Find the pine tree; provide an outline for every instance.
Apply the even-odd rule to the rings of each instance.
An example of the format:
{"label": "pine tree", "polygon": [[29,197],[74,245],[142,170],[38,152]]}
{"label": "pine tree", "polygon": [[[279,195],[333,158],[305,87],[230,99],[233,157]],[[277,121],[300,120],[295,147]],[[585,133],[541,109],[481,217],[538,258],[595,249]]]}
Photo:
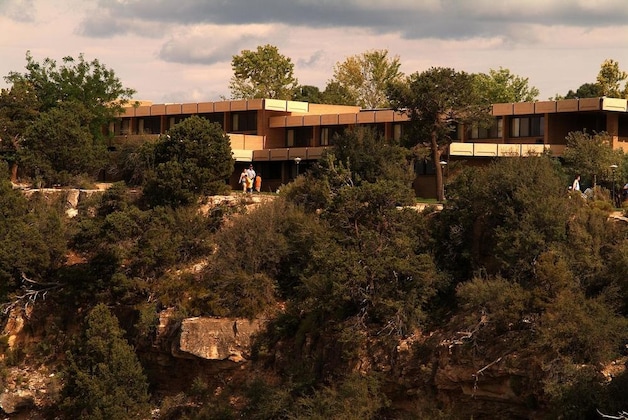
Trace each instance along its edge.
{"label": "pine tree", "polygon": [[123,337],[123,332],[114,316],[104,304],[99,304],[88,315],[83,333],[72,350],[68,352],[68,367],[66,373],[67,380],[64,388],[62,408],[69,418],[96,419],[123,419],[146,418],[148,411],[148,398],[147,381],[137,357],[132,348]]}

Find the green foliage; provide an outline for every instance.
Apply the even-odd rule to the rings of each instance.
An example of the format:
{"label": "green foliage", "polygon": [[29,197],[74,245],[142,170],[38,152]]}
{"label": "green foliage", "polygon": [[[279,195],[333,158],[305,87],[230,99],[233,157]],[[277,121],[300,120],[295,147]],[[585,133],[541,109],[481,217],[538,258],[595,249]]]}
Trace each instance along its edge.
{"label": "green foliage", "polygon": [[600,97],[604,95],[603,94],[602,87],[597,83],[584,83],[574,92],[573,90],[569,90],[567,94],[563,97],[556,96],[555,100],[566,99],[592,98]]}
{"label": "green foliage", "polygon": [[546,366],[549,373],[544,381],[544,390],[549,398],[550,402],[551,415],[556,418],[574,419],[591,418],[599,418],[596,409],[600,408],[604,400],[602,383],[603,379],[600,374],[592,366],[564,364],[560,365]]}
{"label": "green foliage", "polygon": [[543,314],[539,322],[537,345],[541,348],[545,356],[549,358],[553,355],[568,358],[576,363],[594,364],[609,360],[616,356],[622,342],[625,338],[625,332],[628,327],[628,320],[617,315],[612,307],[600,298],[587,298],[579,291],[566,290],[559,293]]}
{"label": "green foliage", "polygon": [[241,51],[240,55],[233,56],[231,65],[234,73],[229,85],[232,97],[238,99],[265,98],[291,100],[298,86],[298,80],[293,76],[294,66],[290,59],[280,54],[276,46],[268,44],[263,46],[258,46],[256,51],[246,50]]}
{"label": "green foliage", "polygon": [[271,309],[281,290],[285,293],[290,293],[288,285],[295,281],[294,274],[290,274],[291,267],[286,264],[289,259],[297,257],[303,258],[299,253],[307,250],[296,248],[296,244],[289,243],[288,234],[295,228],[307,235],[311,232],[312,222],[309,222],[296,210],[279,199],[274,202],[265,204],[247,214],[236,216],[230,224],[217,233],[215,239],[217,247],[203,276],[203,282],[207,295],[201,298],[209,314],[220,315],[253,317],[260,313]]}
{"label": "green foliage", "polygon": [[392,142],[387,140],[374,129],[362,127],[348,130],[334,138],[334,149],[332,153],[337,161],[345,163],[352,173],[354,184],[359,185],[363,182],[373,183],[379,180],[386,180],[399,183],[401,189],[404,186],[409,187],[414,178],[414,174],[407,155],[407,150]]}
{"label": "green foliage", "polygon": [[457,285],[456,294],[462,311],[473,314],[473,322],[477,322],[477,315],[481,313],[487,318],[490,328],[495,330],[495,334],[503,333],[512,328],[518,328],[524,314],[529,310],[530,292],[526,290],[519,284],[510,282],[500,277],[484,279],[477,277],[470,281]]}
{"label": "green foliage", "polygon": [[193,116],[176,125],[154,146],[154,169],[147,174],[144,189],[144,195],[146,199],[152,206],[163,205],[177,206],[195,203],[200,196],[222,194],[226,193],[229,189],[225,181],[233,171],[233,161],[229,137],[221,130],[220,126],[197,116]]}
{"label": "green foliage", "polygon": [[23,166],[23,173],[32,178],[42,178],[48,185],[57,184],[69,185],[71,177],[86,173],[94,177],[104,163],[105,147],[100,143],[96,142],[89,130],[89,120],[91,116],[87,114],[83,105],[75,103],[66,103],[41,113],[26,130],[18,154],[19,159]]}
{"label": "green foliage", "polygon": [[485,96],[490,103],[503,103],[530,102],[536,101],[540,91],[535,87],[529,87],[529,79],[514,75],[507,69],[500,67],[499,70],[490,69],[488,74],[480,73],[475,75],[475,84],[479,94]]}
{"label": "green foliage", "polygon": [[309,85],[300,85],[295,91],[292,100],[313,103],[323,103],[323,95],[319,88],[315,86]]}
{"label": "green foliage", "polygon": [[97,60],[86,62],[82,54],[76,59],[64,56],[62,65],[58,67],[56,61],[49,58],[38,64],[28,51],[26,57],[26,73],[11,72],[4,79],[12,86],[9,91],[3,90],[2,101],[7,107],[0,107],[0,120],[5,121],[12,150],[17,154],[16,161],[24,159],[26,175],[33,177],[41,176],[46,182],[63,182],[70,176],[87,172],[91,175],[96,168],[103,163],[104,143],[102,128],[119,115],[123,106],[135,92],[131,89],[124,88],[112,70],[108,69]]}
{"label": "green foliage", "polygon": [[448,188],[448,201],[439,217],[438,229],[436,241],[439,249],[438,255],[442,265],[452,269],[458,279],[468,279],[479,270],[484,270],[489,274],[500,274],[506,278],[523,280],[529,276],[539,255],[559,243],[565,243],[568,219],[572,205],[577,204],[565,194],[565,182],[560,171],[548,157],[503,158],[483,168],[465,170],[451,182]]}
{"label": "green foliage", "polygon": [[68,365],[66,373],[66,382],[64,387],[62,408],[65,414],[71,418],[108,419],[124,419],[145,418],[148,414],[148,390],[146,378],[142,372],[142,368],[133,350],[124,339],[117,320],[105,305],[99,304],[88,314],[83,332],[73,349],[67,353]]}
{"label": "green foliage", "polygon": [[8,294],[21,284],[22,275],[36,281],[46,281],[46,276],[64,262],[66,249],[65,238],[66,229],[62,210],[58,207],[50,206],[39,195],[30,201],[19,191],[13,190],[10,183],[6,180],[0,180],[0,302],[4,302]]}
{"label": "green foliage", "polygon": [[621,83],[628,78],[628,73],[619,69],[619,64],[616,60],[608,59],[601,64],[601,67],[597,77],[597,82],[601,88],[603,95],[601,96],[606,96],[614,98],[624,98],[628,97],[628,84],[621,90]]}
{"label": "green foliage", "polygon": [[123,107],[136,91],[123,87],[113,70],[108,69],[97,60],[86,61],[81,53],[77,59],[70,56],[63,57],[63,65],[58,66],[55,60],[47,58],[41,63],[35,61],[28,50],[26,56],[26,67],[27,73],[10,72],[4,79],[11,84],[24,84],[33,89],[40,104],[40,110],[45,111],[57,107],[59,103],[72,102],[80,102],[93,117],[90,125],[92,134],[96,136],[103,124],[118,116]]}
{"label": "green foliage", "polygon": [[307,311],[319,311],[327,319],[357,317],[366,325],[380,326],[401,335],[418,325],[423,316],[422,307],[433,294],[441,281],[430,256],[424,253],[416,246],[415,238],[422,233],[422,216],[412,210],[399,210],[396,205],[403,204],[403,192],[397,190],[395,184],[380,182],[375,184],[365,184],[359,187],[348,187],[341,190],[321,216],[331,227],[329,240],[315,244],[310,263],[304,270],[303,285],[299,290],[299,298]]}
{"label": "green foliage", "polygon": [[581,174],[586,177],[593,187],[595,188],[599,177],[610,181],[611,175],[610,165],[615,164],[621,160],[612,149],[612,139],[606,132],[591,134],[583,131],[581,132],[570,132],[566,138],[567,146],[563,154],[563,158],[566,165],[574,175]]}
{"label": "green foliage", "polygon": [[392,107],[396,110],[409,116],[411,121],[410,129],[405,138],[406,146],[414,149],[418,146],[429,148],[436,171],[435,184],[439,202],[444,200],[442,167],[436,163],[441,161],[442,154],[454,139],[457,126],[462,125],[468,126],[488,124],[490,120],[489,107],[490,103],[475,87],[475,76],[448,68],[432,68],[421,73],[417,72],[407,77],[405,81],[389,85],[388,94]]}
{"label": "green foliage", "polygon": [[[157,296],[170,295],[168,291],[173,280],[163,275],[174,267],[180,268],[196,262],[213,251],[213,242],[211,238],[222,222],[221,206],[206,214],[199,212],[197,207],[158,207],[142,211],[131,198],[123,183],[114,185],[91,204],[85,203],[80,207],[79,216],[75,218],[76,226],[71,242],[73,249],[82,254],[87,260],[86,264],[69,267],[64,271],[65,281],[72,285],[70,292],[86,299],[110,299],[131,303],[152,290]],[[171,298],[164,298],[167,302],[172,302]]]}
{"label": "green foliage", "polygon": [[381,385],[375,376],[362,376],[358,374],[354,374],[331,386],[325,386],[317,390],[310,396],[304,396],[298,399],[293,413],[287,418],[294,419],[313,419],[320,420],[334,418],[340,418],[349,420],[380,419],[389,402],[382,392]]}
{"label": "green foliage", "polygon": [[333,80],[328,82],[325,89],[322,93],[322,103],[331,104],[342,105],[357,106],[357,100],[349,90],[346,86],[344,86],[338,82]]}
{"label": "green foliage", "polygon": [[346,90],[350,98],[354,98],[357,105],[363,108],[369,109],[384,108],[389,106],[386,89],[390,83],[398,82],[403,76],[399,69],[401,65],[399,57],[388,57],[388,50],[371,50],[346,58],[344,62],[335,64],[332,82],[337,82],[339,86]]}
{"label": "green foliage", "polygon": [[453,139],[452,124],[471,124],[488,118],[489,101],[480,96],[474,86],[474,76],[463,72],[458,72],[449,68],[432,68],[421,73],[414,73],[406,78],[403,83],[392,84],[389,88],[389,95],[392,105],[395,109],[405,113],[411,118],[415,132],[420,136],[409,140],[410,147],[422,142],[429,145],[431,141],[436,141],[436,146],[448,145]]}

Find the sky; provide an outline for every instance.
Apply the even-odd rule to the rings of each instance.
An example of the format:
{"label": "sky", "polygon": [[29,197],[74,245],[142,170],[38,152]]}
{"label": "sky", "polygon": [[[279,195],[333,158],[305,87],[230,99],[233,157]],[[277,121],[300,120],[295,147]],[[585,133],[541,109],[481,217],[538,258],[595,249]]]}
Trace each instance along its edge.
{"label": "sky", "polygon": [[[371,50],[387,50],[390,57],[399,57],[402,71],[407,75],[434,67],[447,67],[471,73],[488,73],[490,69],[508,68],[512,74],[528,79],[529,85],[540,89],[539,100],[546,100],[558,94],[563,95],[585,83],[594,83],[603,61],[608,58],[617,61],[621,69],[628,71],[628,0],[230,0],[0,0],[0,77],[12,72],[25,73],[27,50],[37,63],[49,58],[61,65],[63,57],[83,55],[87,61],[97,60],[115,73],[124,87],[136,90],[134,99],[151,101],[156,104],[218,101],[230,97],[229,81],[233,75],[231,59],[245,50],[255,51],[258,46],[272,44],[294,63],[294,74],[300,85],[314,85],[323,90],[333,75],[334,66],[351,56]],[[9,87],[2,78],[0,88]]]}

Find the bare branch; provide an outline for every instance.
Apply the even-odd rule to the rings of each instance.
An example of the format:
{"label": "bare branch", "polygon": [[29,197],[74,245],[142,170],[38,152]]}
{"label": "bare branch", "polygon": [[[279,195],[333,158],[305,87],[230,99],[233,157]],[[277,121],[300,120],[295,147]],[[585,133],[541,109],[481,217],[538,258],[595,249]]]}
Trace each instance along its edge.
{"label": "bare branch", "polygon": [[30,279],[23,273],[21,273],[23,294],[14,296],[11,302],[0,305],[0,309],[5,316],[7,314],[18,306],[22,306],[24,310],[28,308],[28,306],[34,304],[39,299],[44,300],[49,292],[55,290],[60,290],[64,285],[60,283],[42,282]]}
{"label": "bare branch", "polygon": [[628,412],[624,411],[620,412],[618,416],[615,416],[604,414],[598,409],[596,409],[596,410],[601,417],[603,418],[620,420],[624,420],[628,419]]}

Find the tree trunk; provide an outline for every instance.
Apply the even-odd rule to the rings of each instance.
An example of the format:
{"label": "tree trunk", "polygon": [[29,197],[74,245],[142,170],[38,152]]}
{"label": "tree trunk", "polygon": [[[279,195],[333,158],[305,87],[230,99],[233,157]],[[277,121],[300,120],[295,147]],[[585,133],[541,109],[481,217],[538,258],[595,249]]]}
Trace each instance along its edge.
{"label": "tree trunk", "polygon": [[10,171],[11,173],[10,178],[11,182],[16,183],[17,183],[17,180],[18,166],[17,162],[12,162],[11,165]]}
{"label": "tree trunk", "polygon": [[431,138],[431,142],[432,156],[435,168],[435,179],[437,200],[441,202],[445,200],[444,188],[443,177],[443,169],[440,164],[441,156],[441,151],[438,146],[437,139],[437,133],[432,131]]}

